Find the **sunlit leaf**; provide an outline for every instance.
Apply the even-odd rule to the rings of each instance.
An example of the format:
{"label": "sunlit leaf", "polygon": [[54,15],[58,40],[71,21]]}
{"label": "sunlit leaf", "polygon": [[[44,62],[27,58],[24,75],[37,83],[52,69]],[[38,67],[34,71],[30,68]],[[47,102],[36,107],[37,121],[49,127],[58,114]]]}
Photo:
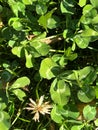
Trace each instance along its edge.
{"label": "sunlit leaf", "polygon": [[47,27],[50,29],[56,28],[57,27],[59,22],[60,22],[60,19],[59,18],[54,16],[54,17],[49,18],[47,22]]}
{"label": "sunlit leaf", "polygon": [[62,123],[63,119],[64,120],[63,116],[59,113],[57,106],[55,105],[52,110],[51,112],[51,116],[52,120],[53,120],[57,123]]}
{"label": "sunlit leaf", "polygon": [[21,57],[21,53],[23,48],[22,46],[17,46],[19,47],[16,46],[12,48],[12,52],[13,54],[19,56],[17,57]]}
{"label": "sunlit leaf", "polygon": [[96,0],[90,0],[90,1],[93,6],[98,8],[98,1]]}
{"label": "sunlit leaf", "polygon": [[22,2],[26,5],[31,5],[33,1],[34,0],[22,0]]}
{"label": "sunlit leaf", "polygon": [[33,58],[31,54],[28,54],[27,50],[25,48],[25,52],[26,62],[26,67],[29,68],[33,67]]}
{"label": "sunlit leaf", "polygon": [[55,68],[59,66],[50,58],[44,58],[46,59],[42,60],[40,67],[40,71],[39,69],[40,75],[44,78],[50,79],[54,77],[55,77],[55,72],[56,74],[55,70],[56,72]]}
{"label": "sunlit leaf", "polygon": [[[87,4],[83,9],[83,15],[88,14],[93,8],[94,7],[90,4]],[[82,1],[83,0],[81,0],[81,1]]]}
{"label": "sunlit leaf", "polygon": [[66,125],[61,125],[60,129],[58,130],[66,130]]}
{"label": "sunlit leaf", "polygon": [[53,13],[56,9],[55,7],[54,9],[53,9],[44,15],[41,16],[38,21],[41,26],[47,30],[47,26],[48,22],[47,24],[49,17],[50,19]]}
{"label": "sunlit leaf", "polygon": [[83,130],[81,129],[85,126],[83,125],[75,125],[73,126],[72,126],[71,130]]}
{"label": "sunlit leaf", "polygon": [[96,127],[97,125],[98,127],[98,119],[97,119],[94,121]]}
{"label": "sunlit leaf", "polygon": [[21,2],[18,1],[17,3],[18,11],[22,12],[23,15],[25,15],[25,5]]}
{"label": "sunlit leaf", "polygon": [[96,86],[94,87],[95,91],[96,99],[98,99],[98,86]]}
{"label": "sunlit leaf", "polygon": [[15,23],[14,21],[12,25],[14,29],[18,31],[22,30],[23,26],[22,25],[19,21],[15,21]]}
{"label": "sunlit leaf", "polygon": [[61,3],[60,7],[61,9],[62,14],[63,13],[74,14],[74,4],[73,0],[71,1],[67,0],[63,0]]}
{"label": "sunlit leaf", "polygon": [[15,43],[15,41],[13,40],[9,40],[8,45],[11,47],[13,47]]}
{"label": "sunlit leaf", "polygon": [[87,0],[79,0],[79,6],[82,7],[85,5]]}
{"label": "sunlit leaf", "polygon": [[98,22],[98,15],[96,15],[92,20],[92,24],[97,24]]}
{"label": "sunlit leaf", "polygon": [[32,47],[34,47],[37,52],[42,56],[44,56],[48,54],[49,53],[49,49],[50,49],[49,45],[45,44],[47,43],[37,41],[35,42],[33,42]]}
{"label": "sunlit leaf", "polygon": [[76,35],[74,38],[74,40],[79,48],[83,49],[88,47],[90,41],[90,37],[85,37],[84,35],[84,37],[81,35]]}
{"label": "sunlit leaf", "polygon": [[62,106],[66,105],[68,103],[70,94],[70,89],[68,85],[69,84],[66,84],[63,80],[59,80],[55,79],[51,85],[50,91],[52,100],[56,103]]}
{"label": "sunlit leaf", "polygon": [[8,3],[10,6],[15,15],[18,17],[19,10],[21,13],[22,11],[23,16],[25,13],[25,5],[21,2],[19,1],[17,2],[13,0],[8,0]]}
{"label": "sunlit leaf", "polygon": [[86,37],[92,36],[93,37],[94,36],[98,36],[98,32],[97,32],[94,30],[90,28],[89,28],[85,30],[81,33],[81,36]]}
{"label": "sunlit leaf", "polygon": [[21,88],[26,86],[30,84],[30,82],[29,78],[28,78],[24,76],[25,77],[18,78],[12,85],[9,89],[13,89],[11,90]]}
{"label": "sunlit leaf", "polygon": [[11,125],[10,121],[10,117],[9,117],[8,113],[4,112],[5,111],[0,111],[0,130],[9,130],[9,129]]}
{"label": "sunlit leaf", "polygon": [[94,119],[96,115],[96,107],[88,105],[86,106],[85,106],[83,110],[83,114],[84,118],[88,121],[90,121]]}
{"label": "sunlit leaf", "polygon": [[86,77],[87,79],[87,77],[90,73],[94,71],[93,67],[89,66],[85,67],[84,68],[77,71],[79,78],[79,80],[84,80]]}
{"label": "sunlit leaf", "polygon": [[70,71],[65,71],[67,72],[60,74],[63,76],[67,79],[70,80],[76,80],[76,79],[80,81],[83,80],[84,82],[84,80],[90,73],[91,72],[95,70],[90,66],[86,66],[88,67],[84,67],[83,69]]}
{"label": "sunlit leaf", "polygon": [[19,100],[23,101],[25,99],[23,99],[26,95],[24,91],[20,89],[16,89],[16,90],[11,91],[17,96]]}

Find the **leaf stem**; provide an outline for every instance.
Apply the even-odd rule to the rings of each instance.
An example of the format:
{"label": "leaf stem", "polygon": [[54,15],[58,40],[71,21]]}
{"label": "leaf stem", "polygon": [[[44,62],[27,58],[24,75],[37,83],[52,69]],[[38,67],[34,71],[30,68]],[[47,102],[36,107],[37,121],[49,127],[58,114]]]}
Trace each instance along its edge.
{"label": "leaf stem", "polygon": [[30,123],[31,121],[24,119],[19,117],[20,120],[26,122]]}
{"label": "leaf stem", "polygon": [[50,49],[50,52],[54,52],[63,53],[65,52],[62,50],[61,50]]}
{"label": "leaf stem", "polygon": [[17,115],[13,122],[12,123],[13,126],[14,124],[17,120],[19,117],[21,113],[21,109],[19,107]]}
{"label": "leaf stem", "polygon": [[38,88],[39,90],[39,85],[42,79],[39,79],[41,80],[37,83],[36,88],[36,95],[37,99],[39,99]]}

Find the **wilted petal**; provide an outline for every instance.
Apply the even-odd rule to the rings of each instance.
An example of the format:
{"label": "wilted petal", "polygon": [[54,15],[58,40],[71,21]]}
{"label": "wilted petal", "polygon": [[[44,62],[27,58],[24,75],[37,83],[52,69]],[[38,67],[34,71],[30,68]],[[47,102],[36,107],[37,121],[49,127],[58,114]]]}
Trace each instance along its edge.
{"label": "wilted petal", "polygon": [[31,103],[28,104],[29,106],[34,108],[36,106]]}
{"label": "wilted petal", "polygon": [[43,102],[44,99],[44,95],[40,97],[38,104],[38,106],[41,106]]}
{"label": "wilted petal", "polygon": [[36,123],[37,120],[39,123],[39,114],[40,113],[36,112],[33,118],[33,119]]}
{"label": "wilted petal", "polygon": [[44,115],[46,114],[50,114],[50,108],[52,108],[52,105],[47,104],[50,102],[45,102],[41,107],[41,108],[39,112]]}
{"label": "wilted petal", "polygon": [[45,108],[44,108],[39,112],[44,115],[46,114],[50,114],[50,110]]}
{"label": "wilted petal", "polygon": [[30,98],[29,97],[30,102],[34,105],[36,105],[36,102]]}
{"label": "wilted petal", "polygon": [[31,107],[27,107],[25,109],[29,110],[33,110],[35,109]]}

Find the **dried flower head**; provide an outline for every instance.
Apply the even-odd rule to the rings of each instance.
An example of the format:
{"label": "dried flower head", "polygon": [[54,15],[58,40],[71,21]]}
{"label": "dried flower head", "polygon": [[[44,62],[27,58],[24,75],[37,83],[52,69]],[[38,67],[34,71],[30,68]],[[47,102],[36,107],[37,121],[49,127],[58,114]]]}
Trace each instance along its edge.
{"label": "dried flower head", "polygon": [[43,102],[44,100],[44,96],[41,96],[40,99],[35,102],[35,101],[30,98],[29,101],[30,99],[30,103],[28,105],[30,106],[25,108],[25,109],[33,111],[32,112],[32,114],[35,113],[33,119],[34,120],[39,122],[39,116],[40,112],[42,115],[49,114],[50,114],[50,108],[52,108],[52,105],[49,104],[49,102]]}

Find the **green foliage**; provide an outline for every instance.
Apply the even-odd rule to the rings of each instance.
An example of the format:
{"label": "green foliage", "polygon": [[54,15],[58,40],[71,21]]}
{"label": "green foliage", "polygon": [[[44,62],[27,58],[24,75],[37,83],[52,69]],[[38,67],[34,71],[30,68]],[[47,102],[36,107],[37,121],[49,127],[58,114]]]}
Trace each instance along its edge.
{"label": "green foliage", "polygon": [[30,84],[30,80],[26,77],[23,77],[19,78],[10,86],[9,91],[13,93],[21,100],[23,100],[23,98],[27,95],[19,88],[22,88]]}
{"label": "green foliage", "polygon": [[79,6],[82,7],[85,5],[86,5],[86,1],[88,0],[79,0]]}
{"label": "green foliage", "polygon": [[11,90],[20,88],[25,87],[25,86],[30,84],[30,80],[26,77],[23,77],[18,79],[11,85],[10,90]]}
{"label": "green foliage", "polygon": [[52,110],[51,112],[51,116],[52,120],[53,120],[57,123],[61,123],[60,124],[62,123],[64,119],[62,115],[61,114],[61,110],[63,110],[58,108],[60,107],[55,105]]}
{"label": "green foliage", "polygon": [[22,2],[26,5],[32,5],[33,0],[22,0]]}
{"label": "green foliage", "polygon": [[96,115],[96,108],[92,106],[87,105],[87,106],[84,107],[83,112],[84,118],[89,121],[94,120],[94,119]]}
{"label": "green foliage", "polygon": [[[56,130],[82,130],[87,129],[92,130],[98,128],[98,121],[97,117],[98,113],[97,106],[98,108],[98,48],[97,44],[98,40],[98,1],[96,0],[52,0],[0,0],[0,130],[30,129],[41,130],[51,129]],[[29,101],[27,100],[33,98],[38,104],[39,97],[44,95],[47,102],[44,106],[48,104],[48,100],[53,106],[49,117],[42,113],[47,110],[45,109],[39,113],[43,115],[39,117],[42,119],[39,123],[35,123],[33,117],[25,108]],[[32,114],[36,112],[32,110]]]}
{"label": "green foliage", "polygon": [[71,130],[81,130],[83,127],[83,125],[76,125],[72,127]]}
{"label": "green foliage", "polygon": [[46,59],[42,60],[39,72],[40,72],[40,75],[44,78],[50,79],[56,76],[55,75],[55,74],[57,70],[58,66],[51,58],[44,58]]}
{"label": "green foliage", "polygon": [[61,12],[63,13],[74,14],[74,1],[73,0],[69,2],[68,0],[63,0],[61,3]]}
{"label": "green foliage", "polygon": [[57,104],[61,105],[62,106],[66,105],[69,100],[70,92],[70,90],[69,85],[62,80],[55,79],[52,83],[51,85],[50,92],[52,100]]}
{"label": "green foliage", "polygon": [[0,111],[0,129],[3,130],[4,129],[5,130],[9,130],[10,126],[10,122],[9,119],[10,121],[10,116],[8,115],[9,114],[3,111]]}
{"label": "green foliage", "polygon": [[[78,95],[77,95],[80,101],[84,102],[85,103],[91,102],[95,98],[95,92],[94,89],[89,87],[84,89],[84,90],[80,90],[78,91]],[[87,86],[86,86],[87,87]],[[86,89],[86,90],[85,90]]]}
{"label": "green foliage", "polygon": [[48,23],[49,25],[49,21],[53,13],[56,9],[55,7],[54,9],[53,9],[44,15],[41,16],[38,21],[41,26],[46,29],[47,32],[47,26],[49,26]]}

